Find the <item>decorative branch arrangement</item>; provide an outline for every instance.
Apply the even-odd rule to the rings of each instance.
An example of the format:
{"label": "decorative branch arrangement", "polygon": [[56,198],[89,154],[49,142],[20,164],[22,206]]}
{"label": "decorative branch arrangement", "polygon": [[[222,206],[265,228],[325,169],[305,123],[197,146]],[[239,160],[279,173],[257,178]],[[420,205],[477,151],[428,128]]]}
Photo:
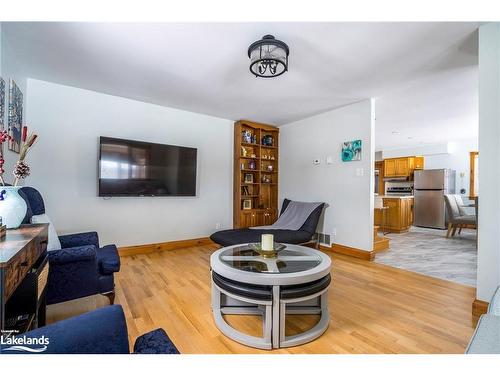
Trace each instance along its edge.
{"label": "decorative branch arrangement", "polygon": [[[19,181],[25,178],[30,175],[30,167],[25,161],[26,156],[38,137],[38,135],[33,133],[28,136],[27,126],[24,126],[22,130],[22,139],[21,137],[22,145],[19,160],[17,161],[13,171],[13,174],[15,178],[13,186],[18,186]],[[3,187],[5,184],[3,177],[4,170],[3,169],[4,160],[3,157],[0,157],[0,182]],[[11,137],[4,131],[0,133],[0,145]]]}

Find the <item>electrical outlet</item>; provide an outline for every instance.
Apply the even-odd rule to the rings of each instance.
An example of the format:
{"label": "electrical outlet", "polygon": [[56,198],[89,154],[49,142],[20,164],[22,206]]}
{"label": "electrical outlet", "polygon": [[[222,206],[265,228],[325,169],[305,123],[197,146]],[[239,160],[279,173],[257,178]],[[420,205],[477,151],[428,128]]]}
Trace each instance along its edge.
{"label": "electrical outlet", "polygon": [[336,236],[337,232],[336,234],[336,228],[332,228],[331,233],[332,231],[331,235]]}
{"label": "electrical outlet", "polygon": [[221,223],[220,222],[216,222],[215,225],[215,229],[221,229],[222,227]]}
{"label": "electrical outlet", "polygon": [[361,177],[364,175],[364,169],[362,168],[357,168],[356,171],[356,176]]}

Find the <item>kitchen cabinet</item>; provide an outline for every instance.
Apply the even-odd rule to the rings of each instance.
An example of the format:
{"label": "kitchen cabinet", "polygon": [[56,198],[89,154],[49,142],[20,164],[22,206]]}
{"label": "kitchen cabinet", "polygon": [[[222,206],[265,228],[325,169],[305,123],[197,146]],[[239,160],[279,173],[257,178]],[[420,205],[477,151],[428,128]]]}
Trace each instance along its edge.
{"label": "kitchen cabinet", "polygon": [[413,174],[414,170],[420,169],[424,169],[424,157],[419,157],[413,156],[411,157],[404,157],[398,158],[384,159],[384,178],[401,178],[401,177],[405,178],[413,179]]}
{"label": "kitchen cabinet", "polygon": [[388,208],[385,211],[385,224],[383,216],[382,210],[375,210],[375,225],[380,227],[380,229],[385,231],[399,233],[408,231],[413,222],[413,213],[414,199],[412,196],[392,197],[387,197],[383,197],[383,206]]}

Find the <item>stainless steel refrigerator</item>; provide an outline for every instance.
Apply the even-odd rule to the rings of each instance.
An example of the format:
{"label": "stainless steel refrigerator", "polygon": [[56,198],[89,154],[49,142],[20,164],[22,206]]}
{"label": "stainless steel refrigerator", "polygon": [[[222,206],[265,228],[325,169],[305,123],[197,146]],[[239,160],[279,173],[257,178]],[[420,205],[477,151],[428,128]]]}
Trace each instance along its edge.
{"label": "stainless steel refrigerator", "polygon": [[417,226],[442,229],[445,229],[447,224],[447,216],[444,198],[445,194],[455,194],[455,171],[450,169],[433,169],[431,170],[418,170],[414,172],[414,225]]}

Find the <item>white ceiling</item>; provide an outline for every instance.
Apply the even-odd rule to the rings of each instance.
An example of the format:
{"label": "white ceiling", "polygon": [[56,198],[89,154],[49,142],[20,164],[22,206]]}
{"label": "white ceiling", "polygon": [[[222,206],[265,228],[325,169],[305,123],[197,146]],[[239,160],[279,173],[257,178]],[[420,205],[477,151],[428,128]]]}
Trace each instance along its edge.
{"label": "white ceiling", "polygon": [[[377,97],[377,150],[474,137],[477,133],[477,23],[161,23],[156,24],[120,23],[29,23],[3,23],[2,28],[9,43],[13,44],[19,55],[19,71],[30,77],[234,120],[245,118],[280,125],[371,97]],[[290,70],[281,77],[270,79],[259,79],[249,74],[247,46],[269,32],[290,46]]]}

